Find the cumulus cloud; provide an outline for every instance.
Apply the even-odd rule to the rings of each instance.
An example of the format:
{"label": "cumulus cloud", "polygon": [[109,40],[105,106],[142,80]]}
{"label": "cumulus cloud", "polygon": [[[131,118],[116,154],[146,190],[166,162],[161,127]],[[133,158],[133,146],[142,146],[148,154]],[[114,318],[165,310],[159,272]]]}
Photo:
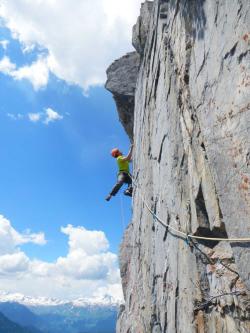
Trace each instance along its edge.
{"label": "cumulus cloud", "polygon": [[44,112],[36,113],[29,113],[28,115],[28,119],[32,122],[38,122],[40,121],[47,125],[52,122],[53,122],[64,119],[63,118],[63,116],[61,115],[56,111],[51,108],[46,108],[42,111]]}
{"label": "cumulus cloud", "polygon": [[16,120],[27,119],[31,122],[36,123],[41,122],[47,125],[52,122],[58,121],[63,119],[63,115],[60,114],[56,111],[51,108],[46,108],[41,112],[28,113],[27,115],[7,113],[7,116],[13,120]]}
{"label": "cumulus cloud", "polygon": [[0,216],[0,255],[10,254],[15,253],[18,251],[18,246],[27,243],[32,243],[40,245],[45,245],[46,241],[44,233],[40,232],[41,233],[31,233],[30,230],[25,231],[24,233],[20,233],[15,230],[11,225],[10,221],[5,218],[1,215]]}
{"label": "cumulus cloud", "polygon": [[100,297],[105,295],[109,295],[117,299],[122,299],[122,292],[119,273],[117,255],[109,251],[109,243],[105,235],[102,231],[88,230],[83,227],[75,227],[70,224],[61,228],[61,232],[68,236],[68,252],[66,256],[59,257],[53,262],[48,262],[36,259],[29,258],[20,248],[21,245],[29,242],[41,245],[45,243],[45,236],[41,233],[32,233],[28,230],[24,233],[20,233],[13,228],[8,220],[0,215],[0,289],[13,292],[20,292],[35,296],[44,296],[64,298],[91,297]]}
{"label": "cumulus cloud", "polygon": [[94,280],[108,279],[108,273],[114,269],[117,270],[117,256],[114,254],[108,251],[109,245],[108,241],[105,235],[102,231],[92,231],[88,230],[83,227],[73,227],[71,224],[66,227],[62,227],[61,231],[70,237],[68,242],[69,248],[67,256],[58,258],[55,264],[54,270],[61,275],[73,278],[73,279]]}
{"label": "cumulus cloud", "polygon": [[0,275],[14,274],[16,275],[21,272],[27,271],[29,267],[29,260],[27,256],[22,252],[16,252],[18,253],[8,254],[0,256]]}
{"label": "cumulus cloud", "polygon": [[31,233],[30,230],[26,230],[24,233],[20,233],[14,229],[11,225],[10,221],[0,215],[0,275],[7,275],[9,274],[18,276],[19,273],[27,271],[29,268],[29,258],[20,250],[19,246],[23,244],[30,243],[41,245],[45,245],[46,243],[45,237],[43,233]]}
{"label": "cumulus cloud", "polygon": [[31,65],[20,67],[20,68],[16,70],[11,72],[10,75],[16,80],[21,80],[25,79],[29,81],[30,81],[33,86],[34,90],[38,90],[46,86],[48,82],[49,78],[49,69],[47,63],[47,59],[45,58],[41,58],[36,61],[31,64]]}
{"label": "cumulus cloud", "polygon": [[59,113],[54,110],[50,108],[46,108],[48,109],[45,109],[46,117],[44,121],[45,124],[50,124],[48,123],[52,122],[63,119],[63,116],[59,114]]}
{"label": "cumulus cloud", "polygon": [[0,61],[0,70],[3,74],[11,76],[14,80],[23,80],[25,79],[29,81],[33,86],[34,90],[38,90],[41,88],[46,86],[48,82],[49,78],[49,70],[47,64],[47,60],[45,59],[39,59],[28,66],[23,66],[17,69],[16,64],[15,64],[6,56],[4,56]]}
{"label": "cumulus cloud", "polygon": [[28,229],[24,234],[17,233],[17,238],[18,244],[33,243],[39,245],[45,245],[47,242],[45,238],[45,236],[43,232],[37,233],[31,233],[30,229],[29,231]]}
{"label": "cumulus cloud", "polygon": [[68,227],[62,227],[61,229],[62,233],[63,233],[69,236],[69,246],[70,252],[79,251],[83,252],[85,254],[94,255],[103,252],[107,251],[109,246],[108,240],[106,238],[105,234],[101,231],[91,231],[87,230],[83,227],[78,227],[76,228],[71,225],[66,226]]}
{"label": "cumulus cloud", "polygon": [[41,114],[39,113],[29,113],[28,115],[28,119],[32,122],[38,122],[41,118]]}
{"label": "cumulus cloud", "polygon": [[[2,0],[0,11],[0,15],[4,20],[6,26],[12,31],[13,37],[18,39],[23,46],[23,49],[27,51],[36,45],[46,49],[48,53],[42,64],[40,63],[43,81],[44,85],[47,78],[47,73],[50,71],[58,77],[70,83],[76,84],[82,87],[86,91],[91,85],[102,84],[105,80],[105,71],[108,65],[116,58],[131,50],[131,31],[139,12],[141,0],[128,0],[125,2],[121,0],[94,0],[76,1],[66,0],[56,1],[46,0],[42,1],[38,0]],[[25,76],[31,76],[30,71],[25,71]]]}
{"label": "cumulus cloud", "polygon": [[7,49],[9,42],[8,40],[0,40],[0,47],[1,45],[3,49],[6,50],[7,50]]}
{"label": "cumulus cloud", "polygon": [[0,61],[0,72],[2,72],[4,74],[8,75],[12,75],[13,71],[16,69],[16,65],[12,63],[8,57],[6,56],[4,56]]}

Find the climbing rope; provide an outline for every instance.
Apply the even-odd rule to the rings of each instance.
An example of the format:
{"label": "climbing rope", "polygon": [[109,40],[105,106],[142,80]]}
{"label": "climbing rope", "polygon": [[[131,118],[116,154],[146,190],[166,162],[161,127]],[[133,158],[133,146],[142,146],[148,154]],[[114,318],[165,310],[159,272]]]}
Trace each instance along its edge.
{"label": "climbing rope", "polygon": [[240,296],[244,296],[247,294],[243,291],[232,291],[234,292],[223,293],[218,295],[212,296],[207,300],[205,302],[201,302],[197,304],[199,305],[195,307],[194,310],[195,311],[203,310],[208,306],[209,306],[214,299],[218,299],[218,298],[231,295]]}
{"label": "climbing rope", "polygon": [[139,186],[131,175],[130,176],[130,177],[134,186],[138,189],[138,193],[142,201],[155,220],[156,220],[165,227],[173,232],[176,236],[180,236],[186,240],[188,244],[189,243],[189,239],[196,239],[205,240],[218,241],[239,242],[250,242],[250,237],[242,238],[222,238],[212,237],[198,236],[192,235],[187,232],[186,233],[180,230],[175,228],[161,219],[157,214],[155,214],[148,204],[143,195],[141,194]]}
{"label": "climbing rope", "polygon": [[123,197],[124,196],[120,195],[120,202],[121,216],[123,231],[125,230],[125,223],[124,208],[123,201]]}

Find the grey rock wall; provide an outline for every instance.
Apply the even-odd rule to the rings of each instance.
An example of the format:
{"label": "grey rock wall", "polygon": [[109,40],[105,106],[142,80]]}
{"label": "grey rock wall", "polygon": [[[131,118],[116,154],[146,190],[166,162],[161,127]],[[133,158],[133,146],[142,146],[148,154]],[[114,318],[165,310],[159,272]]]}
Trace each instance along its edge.
{"label": "grey rock wall", "polygon": [[110,66],[107,70],[107,81],[104,87],[111,92],[115,101],[117,107],[119,118],[123,126],[131,141],[132,141],[133,137],[134,113],[134,100],[136,84],[137,81],[140,63],[140,55],[136,52],[132,52],[127,54],[119,59],[115,61]]}
{"label": "grey rock wall", "polygon": [[134,26],[133,28],[132,39],[132,43],[137,52],[141,55],[141,58],[143,56],[144,52],[145,45],[146,43],[150,25],[150,20],[153,7],[153,2],[151,1],[147,1],[141,5],[140,15],[137,20],[137,22]]}
{"label": "grey rock wall", "polygon": [[[120,312],[117,327],[117,333],[240,333],[250,332],[250,304],[249,300],[250,276],[250,243],[202,241],[192,241],[188,243],[156,221],[147,209],[142,196],[154,213],[173,227],[190,234],[224,238],[246,237],[250,235],[250,62],[250,8],[248,0],[155,0],[150,15],[140,19],[148,23],[149,29],[141,59],[135,94],[134,125],[133,139],[135,144],[134,161],[134,177],[138,185],[135,189],[133,199],[133,218],[124,235],[120,253],[120,263],[125,303]],[[134,32],[138,38],[138,28]]]}

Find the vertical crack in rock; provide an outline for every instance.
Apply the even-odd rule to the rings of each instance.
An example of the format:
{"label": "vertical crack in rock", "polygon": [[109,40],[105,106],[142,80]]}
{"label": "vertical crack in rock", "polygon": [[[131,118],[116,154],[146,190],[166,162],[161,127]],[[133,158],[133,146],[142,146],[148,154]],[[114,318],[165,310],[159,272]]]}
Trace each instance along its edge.
{"label": "vertical crack in rock", "polygon": [[225,55],[223,59],[226,60],[229,56],[232,57],[234,56],[236,49],[236,48],[238,44],[238,42],[236,42],[232,48],[231,47],[230,51],[228,51]]}
{"label": "vertical crack in rock", "polygon": [[153,96],[155,100],[156,96],[156,95],[158,83],[160,74],[160,68],[161,64],[159,61],[158,66],[155,78],[154,91],[154,93]]}
{"label": "vertical crack in rock", "polygon": [[162,152],[164,142],[167,136],[166,133],[163,138],[161,143],[160,148],[158,159],[158,163],[160,163],[161,162]]}
{"label": "vertical crack in rock", "polygon": [[[208,213],[207,211],[205,202],[202,189],[202,185],[200,183],[198,194],[195,200],[196,209],[197,221],[199,226],[196,231],[194,235],[201,236],[210,237],[214,238],[218,237],[227,238],[227,234],[225,228],[225,226],[222,222],[219,227],[211,227],[209,221]],[[204,240],[198,240],[200,243],[212,248],[213,247],[218,244],[218,241]],[[219,215],[221,218],[221,212],[219,208]]]}
{"label": "vertical crack in rock", "polygon": [[178,318],[179,320],[178,315],[178,307],[179,291],[179,287],[177,284],[175,291],[175,329],[177,333],[178,331]]}
{"label": "vertical crack in rock", "polygon": [[196,77],[198,77],[200,74],[202,70],[203,69],[207,59],[209,53],[207,52],[208,53],[204,54],[203,61],[199,69]]}
{"label": "vertical crack in rock", "polygon": [[147,37],[149,30],[150,19],[153,6],[153,2],[149,1],[147,1],[141,5],[140,14],[136,23],[133,28],[132,39],[132,43],[137,52],[139,53],[142,58],[143,55],[145,46],[147,39]]}
{"label": "vertical crack in rock", "polygon": [[198,194],[195,200],[197,216],[198,223],[201,228],[205,228],[209,229],[210,228],[208,215],[207,212],[205,203],[203,195],[202,188],[201,184],[200,183]]}

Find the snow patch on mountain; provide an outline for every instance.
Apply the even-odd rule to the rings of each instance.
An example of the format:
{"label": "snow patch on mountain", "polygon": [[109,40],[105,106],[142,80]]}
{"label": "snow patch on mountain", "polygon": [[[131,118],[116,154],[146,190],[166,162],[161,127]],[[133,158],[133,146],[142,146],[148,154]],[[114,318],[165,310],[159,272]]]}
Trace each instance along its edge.
{"label": "snow patch on mountain", "polygon": [[36,297],[26,296],[20,293],[11,293],[0,291],[0,302],[14,302],[28,306],[56,306],[68,304],[72,304],[72,306],[77,307],[101,306],[119,306],[122,302],[122,300],[116,299],[110,295],[106,295],[102,297],[88,298],[78,298],[74,300],[62,300],[54,298],[40,297]]}

